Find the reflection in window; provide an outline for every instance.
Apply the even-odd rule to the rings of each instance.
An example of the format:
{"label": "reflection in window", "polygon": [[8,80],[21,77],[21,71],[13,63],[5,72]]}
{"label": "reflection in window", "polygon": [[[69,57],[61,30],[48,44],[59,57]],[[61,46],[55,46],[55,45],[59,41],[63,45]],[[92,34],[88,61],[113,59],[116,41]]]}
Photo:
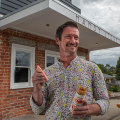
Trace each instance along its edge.
{"label": "reflection in window", "polygon": [[22,51],[16,51],[16,66],[30,66],[30,53],[29,53]]}
{"label": "reflection in window", "polygon": [[14,75],[14,82],[17,83],[24,82],[28,82],[28,78],[30,74],[30,52],[28,53],[29,52],[20,51],[16,51],[16,63]]}
{"label": "reflection in window", "polygon": [[50,56],[47,56],[47,67],[53,64],[54,64],[55,60],[54,62],[54,57]]}

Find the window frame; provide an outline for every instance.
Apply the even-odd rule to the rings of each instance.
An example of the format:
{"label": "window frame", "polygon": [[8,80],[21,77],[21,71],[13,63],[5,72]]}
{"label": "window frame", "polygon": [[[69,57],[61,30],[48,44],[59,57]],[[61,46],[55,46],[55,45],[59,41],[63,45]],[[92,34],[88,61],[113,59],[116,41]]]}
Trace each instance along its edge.
{"label": "window frame", "polygon": [[[35,47],[25,46],[26,45],[14,44],[13,42],[11,50],[11,70],[10,85],[10,89],[15,89],[26,88],[33,87],[32,80],[32,76],[35,70]],[[16,61],[16,52],[17,50],[27,52],[31,53],[30,54],[30,76],[28,76],[28,82],[15,83],[14,80],[14,72],[15,74],[14,70],[16,65],[15,66],[16,62],[15,59]]]}
{"label": "window frame", "polygon": [[57,62],[57,58],[60,57],[59,52],[57,52],[49,50],[45,50],[45,69],[47,66],[47,56],[55,57],[54,58],[54,63]]}

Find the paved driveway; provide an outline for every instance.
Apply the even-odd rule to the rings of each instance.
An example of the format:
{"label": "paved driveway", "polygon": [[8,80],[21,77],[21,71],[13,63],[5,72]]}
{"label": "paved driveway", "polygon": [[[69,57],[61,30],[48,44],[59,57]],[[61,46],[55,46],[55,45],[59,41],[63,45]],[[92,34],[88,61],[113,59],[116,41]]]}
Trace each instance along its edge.
{"label": "paved driveway", "polygon": [[117,108],[116,105],[118,103],[120,103],[120,97],[116,98],[117,99],[113,98],[115,99],[110,99],[110,107],[108,111],[105,115],[101,116],[94,116],[93,115],[92,120],[120,120],[120,108]]}

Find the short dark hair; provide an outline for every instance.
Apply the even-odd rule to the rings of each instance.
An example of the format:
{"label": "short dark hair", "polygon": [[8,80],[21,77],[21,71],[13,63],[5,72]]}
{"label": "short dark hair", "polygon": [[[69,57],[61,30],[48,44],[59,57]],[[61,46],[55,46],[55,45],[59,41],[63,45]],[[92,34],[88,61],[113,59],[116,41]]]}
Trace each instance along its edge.
{"label": "short dark hair", "polygon": [[67,21],[69,22],[66,22],[57,28],[56,33],[56,38],[60,38],[58,39],[61,40],[61,36],[63,32],[63,30],[67,27],[74,27],[78,29],[78,27],[76,23],[71,21]]}

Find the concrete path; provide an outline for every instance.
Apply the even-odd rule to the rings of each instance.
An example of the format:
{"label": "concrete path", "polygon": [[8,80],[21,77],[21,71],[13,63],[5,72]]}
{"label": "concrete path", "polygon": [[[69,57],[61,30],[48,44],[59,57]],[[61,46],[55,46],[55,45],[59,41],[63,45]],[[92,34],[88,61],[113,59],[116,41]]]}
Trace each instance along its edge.
{"label": "concrete path", "polygon": [[110,107],[108,111],[105,115],[101,116],[94,116],[93,115],[92,120],[120,120],[120,108],[117,108],[116,104],[119,103],[120,103],[120,98],[116,98],[118,99],[110,99]]}
{"label": "concrete path", "polygon": [[[120,91],[119,93],[115,93],[115,96],[112,98],[110,98],[110,107],[108,111],[105,115],[101,116],[94,116],[93,115],[92,120],[120,120],[120,108],[117,108],[116,105],[118,103],[120,103]],[[30,114],[25,116],[19,117],[18,117],[10,119],[2,119],[5,120],[45,120],[45,116],[43,115],[38,115]]]}
{"label": "concrete path", "polygon": [[45,115],[38,115],[30,114],[25,116],[13,118],[9,119],[2,119],[5,120],[45,120]]}

